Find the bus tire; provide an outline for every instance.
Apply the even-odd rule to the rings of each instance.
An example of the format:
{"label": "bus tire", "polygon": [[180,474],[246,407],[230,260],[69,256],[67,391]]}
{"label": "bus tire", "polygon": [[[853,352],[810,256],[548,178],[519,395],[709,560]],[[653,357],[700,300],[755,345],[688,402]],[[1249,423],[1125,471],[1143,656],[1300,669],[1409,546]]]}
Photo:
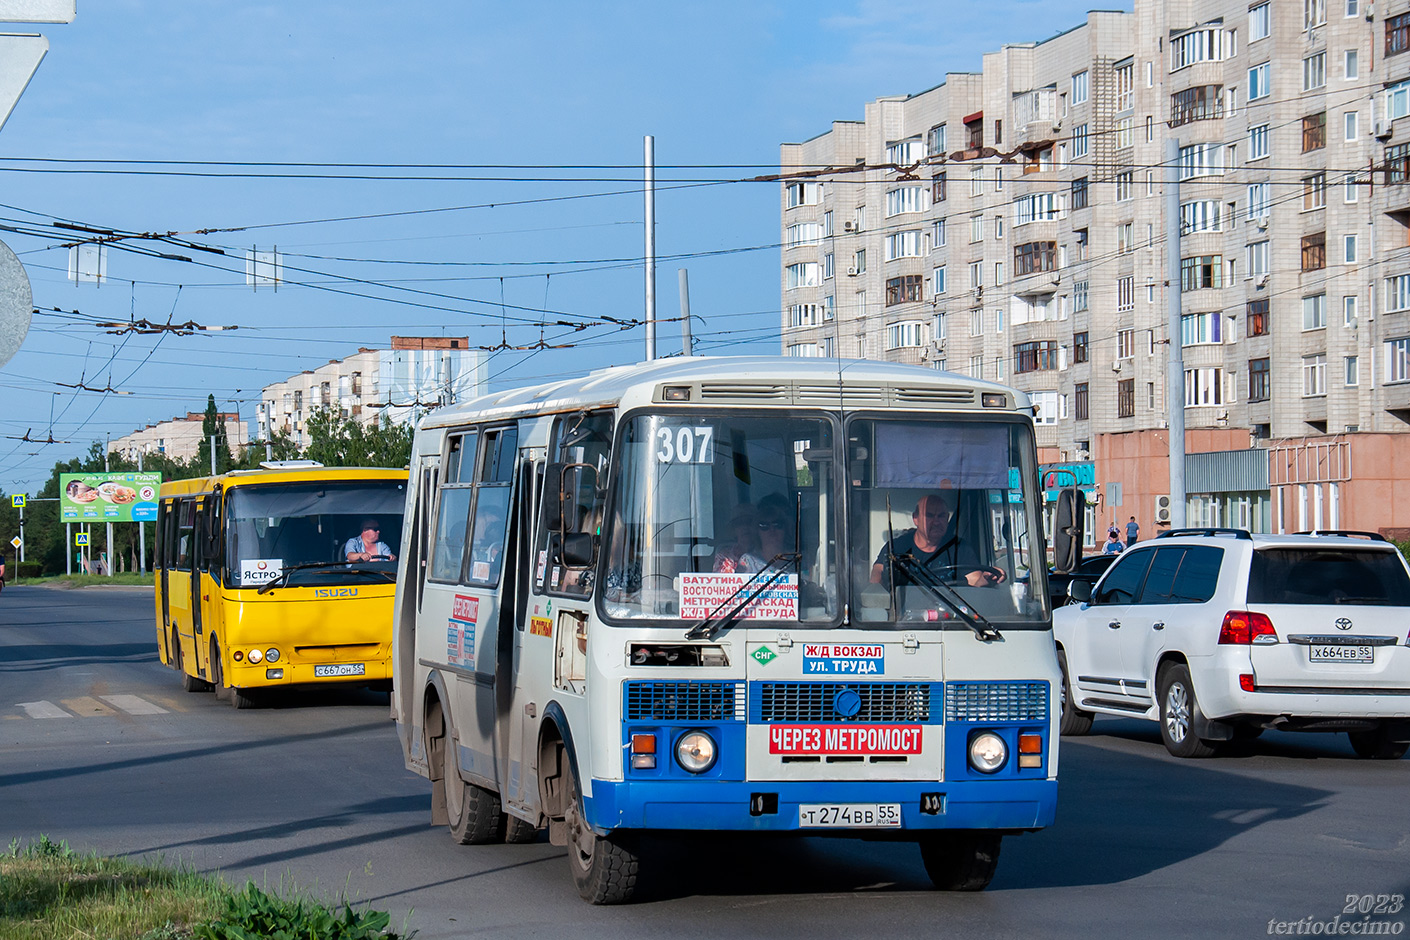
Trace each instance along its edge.
{"label": "bus tire", "polygon": [[181,682],[183,690],[189,693],[204,692],[211,691],[212,687],[209,683],[185,671],[178,633],[173,629],[171,637],[170,654],[171,664],[182,676]]}
{"label": "bus tire", "polygon": [[528,844],[536,841],[538,836],[538,828],[533,824],[508,814],[504,814],[505,826],[503,841],[508,844]]}
{"label": "bus tire", "polygon": [[453,841],[461,845],[476,845],[500,842],[504,823],[499,795],[463,780],[453,762],[447,761],[442,769],[445,789],[449,830]]}
{"label": "bus tire", "polygon": [[248,709],[258,707],[259,701],[255,690],[235,687],[230,687],[229,696],[232,706],[237,709]]}
{"label": "bus tire", "polygon": [[981,891],[987,887],[995,874],[1000,854],[1002,834],[981,830],[943,830],[924,835],[920,844],[922,860],[928,875],[937,889],[948,891]]}
{"label": "bus tire", "polygon": [[590,903],[600,905],[624,903],[630,901],[636,890],[640,860],[637,840],[633,833],[620,831],[607,836],[598,836],[587,824],[575,771],[569,764],[565,769],[568,775],[567,802],[564,808],[568,840],[568,860],[573,879],[581,897]]}
{"label": "bus tire", "polygon": [[1061,675],[1060,704],[1060,734],[1064,736],[1081,736],[1089,733],[1093,723],[1093,714],[1077,707],[1074,700],[1065,652],[1058,650],[1058,659]]}

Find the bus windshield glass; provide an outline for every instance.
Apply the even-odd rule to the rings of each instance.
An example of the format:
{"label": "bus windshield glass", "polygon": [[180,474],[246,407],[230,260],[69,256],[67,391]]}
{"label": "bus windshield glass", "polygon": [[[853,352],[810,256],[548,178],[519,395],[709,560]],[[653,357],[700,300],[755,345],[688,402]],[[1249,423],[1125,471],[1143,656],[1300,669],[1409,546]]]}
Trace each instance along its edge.
{"label": "bus windshield glass", "polygon": [[723,613],[764,587],[737,615],[740,619],[821,623],[836,622],[840,613],[834,435],[834,420],[825,416],[734,414],[727,415],[675,412],[637,415],[624,422],[618,454],[620,472],[611,519],[602,604],[608,619],[675,619],[700,622]]}
{"label": "bus windshield glass", "polygon": [[1024,422],[941,418],[856,418],[848,426],[849,533],[852,615],[861,624],[929,624],[958,629],[974,628],[976,621],[1009,626],[1045,626],[1047,618],[1045,551],[1037,508],[1035,447],[1031,430]]}
{"label": "bus windshield glass", "polygon": [[[291,573],[281,584],[290,587],[317,585],[368,583],[368,569],[395,573],[405,500],[405,483],[392,481],[267,484],[231,487],[227,503],[227,583],[234,587],[255,587],[277,578],[282,571],[299,566],[311,566]],[[349,564],[349,553],[357,556]]]}

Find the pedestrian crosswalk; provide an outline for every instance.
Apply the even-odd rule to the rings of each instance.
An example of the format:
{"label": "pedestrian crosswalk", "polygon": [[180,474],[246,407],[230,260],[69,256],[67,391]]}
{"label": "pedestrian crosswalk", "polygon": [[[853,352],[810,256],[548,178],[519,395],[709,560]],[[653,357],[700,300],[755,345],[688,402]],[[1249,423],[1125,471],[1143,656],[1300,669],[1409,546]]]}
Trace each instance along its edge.
{"label": "pedestrian crosswalk", "polygon": [[162,705],[152,700],[156,696],[146,697],[131,694],[110,694],[59,699],[58,703],[45,700],[15,703],[13,707],[23,714],[12,712],[4,717],[13,718],[46,719],[62,719],[96,717],[116,717],[124,714],[134,716],[152,716],[166,714],[174,710],[186,710],[170,700],[162,699]]}

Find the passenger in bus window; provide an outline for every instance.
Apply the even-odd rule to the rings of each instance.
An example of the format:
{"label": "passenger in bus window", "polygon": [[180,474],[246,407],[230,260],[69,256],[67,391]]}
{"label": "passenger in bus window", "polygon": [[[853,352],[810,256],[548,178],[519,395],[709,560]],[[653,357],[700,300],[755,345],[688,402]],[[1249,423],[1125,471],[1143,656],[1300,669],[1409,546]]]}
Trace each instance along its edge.
{"label": "passenger in bus window", "polygon": [[910,555],[916,563],[938,575],[948,574],[963,578],[970,586],[979,587],[997,584],[1006,578],[1002,570],[984,565],[977,555],[975,548],[961,543],[949,503],[939,494],[932,493],[921,497],[913,513],[914,528],[897,535],[882,549],[873,565],[870,582],[898,586],[911,583],[911,579],[899,565],[895,566],[894,577],[887,577],[892,558]]}
{"label": "passenger in bus window", "polygon": [[724,573],[750,573],[758,570],[761,565],[759,558],[759,528],[756,509],[751,503],[742,502],[736,508],[730,519],[728,530],[731,540],[717,546],[712,571]]}
{"label": "passenger in bus window", "polygon": [[378,520],[370,517],[361,522],[361,535],[349,539],[343,548],[348,562],[383,560],[396,560],[391,547],[380,540],[380,526]]}
{"label": "passenger in bus window", "polygon": [[757,524],[759,547],[756,567],[742,570],[758,570],[781,554],[794,551],[794,523],[788,500],[780,494],[771,494],[760,501]]}

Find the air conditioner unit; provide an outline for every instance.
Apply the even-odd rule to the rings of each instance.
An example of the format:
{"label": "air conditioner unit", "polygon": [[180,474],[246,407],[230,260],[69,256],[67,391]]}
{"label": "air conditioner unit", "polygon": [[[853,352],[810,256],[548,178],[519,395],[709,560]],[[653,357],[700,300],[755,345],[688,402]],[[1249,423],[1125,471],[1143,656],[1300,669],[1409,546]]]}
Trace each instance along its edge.
{"label": "air conditioner unit", "polygon": [[844,232],[856,232],[858,228],[857,222],[848,220],[843,223]]}
{"label": "air conditioner unit", "polygon": [[1154,517],[1156,525],[1170,525],[1172,520],[1171,501],[1170,495],[1157,495],[1155,498],[1154,509]]}
{"label": "air conditioner unit", "polygon": [[1090,452],[1084,449],[1077,449],[1073,455],[1073,459],[1079,461],[1085,461],[1090,459]]}
{"label": "air conditioner unit", "polygon": [[853,266],[847,269],[847,277],[855,277],[859,275],[859,271],[857,267]]}
{"label": "air conditioner unit", "polygon": [[1266,231],[1269,224],[1268,218],[1266,215],[1259,218],[1256,224],[1258,229],[1261,231]]}
{"label": "air conditioner unit", "polygon": [[1374,18],[1374,3],[1369,2],[1365,4],[1365,20],[1370,23]]}
{"label": "air conditioner unit", "polygon": [[1391,121],[1384,119],[1379,119],[1373,122],[1373,136],[1378,139],[1389,139],[1393,134],[1393,127]]}
{"label": "air conditioner unit", "polygon": [[1259,276],[1256,281],[1256,288],[1265,288],[1269,281],[1269,275],[1265,273]]}

